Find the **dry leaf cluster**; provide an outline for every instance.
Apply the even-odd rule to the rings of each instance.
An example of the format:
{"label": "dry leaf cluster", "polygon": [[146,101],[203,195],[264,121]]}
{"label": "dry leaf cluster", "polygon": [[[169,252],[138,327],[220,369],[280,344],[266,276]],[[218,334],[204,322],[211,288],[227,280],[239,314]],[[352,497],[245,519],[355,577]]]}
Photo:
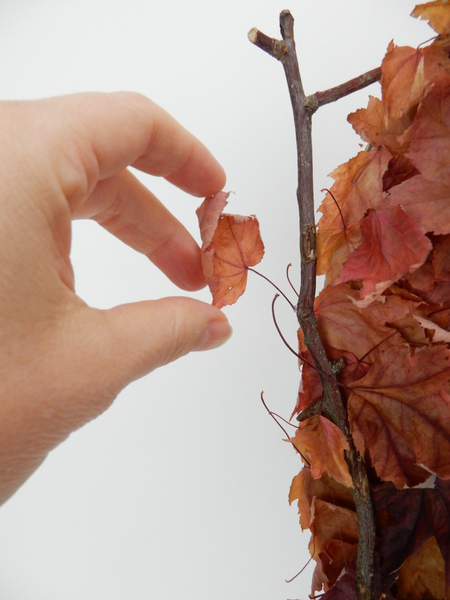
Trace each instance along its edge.
{"label": "dry leaf cluster", "polygon": [[[450,63],[450,3],[440,0],[416,7],[412,16],[426,18],[439,35],[431,44],[420,48],[399,47],[391,42],[382,64],[381,100],[371,96],[367,107],[349,115],[349,121],[368,147],[332,173],[335,182],[319,209],[323,213],[318,225],[318,274],[325,274],[327,285],[316,299],[315,309],[320,335],[330,359],[343,365],[338,376],[355,444],[368,466],[377,530],[375,577],[375,597],[415,600],[447,598],[450,591]],[[354,598],[355,556],[358,539],[356,514],[349,495],[344,452],[346,441],[332,430],[323,417],[314,417],[301,424],[292,442],[310,463],[293,480],[289,501],[298,501],[302,527],[312,530],[311,551],[317,562],[313,583],[313,594],[326,589],[325,600]],[[316,371],[306,364],[294,415],[322,397],[321,383]],[[310,362],[310,358],[300,339],[300,354]]]}

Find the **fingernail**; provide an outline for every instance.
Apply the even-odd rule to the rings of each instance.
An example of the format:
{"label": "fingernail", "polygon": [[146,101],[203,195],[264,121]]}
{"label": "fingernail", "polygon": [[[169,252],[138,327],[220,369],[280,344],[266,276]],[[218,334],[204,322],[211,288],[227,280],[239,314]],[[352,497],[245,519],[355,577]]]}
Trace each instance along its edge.
{"label": "fingernail", "polygon": [[224,344],[232,335],[232,329],[228,322],[223,320],[218,321],[212,321],[205,330],[194,348],[194,351],[201,351],[214,349]]}

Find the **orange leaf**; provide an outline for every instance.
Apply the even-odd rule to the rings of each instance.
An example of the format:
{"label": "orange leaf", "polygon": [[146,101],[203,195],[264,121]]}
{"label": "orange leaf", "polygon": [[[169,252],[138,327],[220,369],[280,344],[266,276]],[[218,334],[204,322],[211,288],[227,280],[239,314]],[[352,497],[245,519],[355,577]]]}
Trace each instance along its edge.
{"label": "orange leaf", "polygon": [[417,18],[420,18],[429,21],[429,25],[438,33],[442,35],[450,35],[450,6],[446,0],[436,0],[423,4],[417,5],[412,12],[411,15]]}
{"label": "orange leaf", "polygon": [[[317,274],[327,274],[334,254],[343,246],[350,245],[349,251],[353,250],[353,244],[359,241],[359,222],[368,209],[377,209],[383,199],[382,177],[392,156],[385,148],[377,150],[361,151],[358,155],[339,167],[329,175],[336,180],[331,189],[336,202],[340,205],[338,209],[331,195],[327,194],[318,210],[323,213],[318,225],[318,255]],[[347,257],[343,255],[342,262]]]}
{"label": "orange leaf", "polygon": [[377,98],[370,96],[368,105],[366,109],[359,109],[348,116],[348,120],[362,139],[375,147],[383,146],[388,149],[391,153],[396,154],[402,151],[404,144],[399,138],[410,125],[411,121],[407,115],[401,119],[395,120],[388,120],[385,114],[385,109],[381,100]]}
{"label": "orange leaf", "polygon": [[316,557],[326,549],[331,540],[340,540],[345,543],[354,544],[358,542],[358,526],[356,512],[319,499],[315,497],[312,504],[312,510],[313,518],[311,528],[314,538],[310,545],[311,554]]}
{"label": "orange leaf", "polygon": [[349,448],[345,437],[338,427],[322,416],[316,415],[299,425],[294,438],[290,440],[300,453],[307,458],[311,465],[311,469],[313,478],[320,478],[323,473],[329,473],[338,481],[351,488],[353,483],[344,458],[344,450]]}
{"label": "orange leaf", "polygon": [[213,296],[213,304],[219,308],[234,303],[242,295],[246,288],[248,267],[254,266],[260,262],[264,254],[264,246],[260,235],[259,224],[255,216],[244,217],[239,215],[222,214],[222,210],[227,203],[228,193],[221,192],[205,199],[197,211],[202,239],[202,262],[204,274]]}
{"label": "orange leaf", "polygon": [[353,496],[351,490],[326,473],[324,473],[320,479],[313,479],[310,468],[305,466],[293,480],[291,486],[289,494],[289,502],[291,505],[294,500],[298,500],[298,506],[300,517],[300,523],[303,530],[310,528],[312,517],[311,508],[314,496],[322,500],[350,510],[355,510]]}
{"label": "orange leaf", "polygon": [[311,522],[311,510],[312,496],[313,498],[311,487],[311,472],[309,468],[304,468],[298,475],[294,477],[290,487],[289,498],[289,504],[296,500],[298,501],[298,511],[300,515],[300,523],[302,530],[309,529]]}
{"label": "orange leaf", "polygon": [[413,112],[423,98],[424,92],[431,81],[444,70],[450,71],[450,61],[446,52],[441,48],[433,44],[424,48],[399,47],[391,42],[382,63],[382,74],[381,81],[383,104],[385,115],[385,121],[389,124],[388,129],[395,127],[394,121],[398,122],[397,127],[401,126],[399,121],[403,118],[403,125],[406,125],[405,117],[412,116]]}
{"label": "orange leaf", "polygon": [[[324,551],[319,554],[318,563],[315,570],[315,574],[319,584],[322,578],[324,589],[327,590],[336,582],[342,571],[352,560],[356,555],[358,545],[344,542],[339,539],[332,539],[327,545]],[[315,591],[320,592],[321,588],[317,586]],[[325,577],[319,576],[321,571]],[[314,582],[313,584],[313,592],[314,590]]]}
{"label": "orange leaf", "polygon": [[409,145],[408,157],[421,174],[429,179],[438,177],[445,180],[448,186],[450,182],[450,74],[443,73],[435,79],[427,92],[420,105],[411,127],[404,136]]}

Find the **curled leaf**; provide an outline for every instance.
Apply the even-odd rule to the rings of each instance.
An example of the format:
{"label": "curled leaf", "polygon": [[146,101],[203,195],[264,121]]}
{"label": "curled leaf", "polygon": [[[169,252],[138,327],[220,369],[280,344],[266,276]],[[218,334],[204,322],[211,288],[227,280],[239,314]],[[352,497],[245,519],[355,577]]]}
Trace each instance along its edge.
{"label": "curled leaf", "polygon": [[338,427],[322,416],[315,415],[306,421],[300,424],[297,430],[294,438],[290,440],[297,449],[302,455],[307,457],[311,464],[311,470],[313,478],[319,478],[325,473],[329,473],[338,481],[348,487],[352,487],[352,481],[344,455],[344,450],[348,450],[348,444],[343,434]]}
{"label": "curled leaf", "polygon": [[202,240],[202,264],[205,277],[213,297],[213,304],[219,308],[232,304],[242,295],[246,288],[248,267],[254,266],[260,262],[264,254],[264,246],[260,235],[259,224],[255,216],[246,216],[223,214],[222,211],[226,204],[229,193],[220,192],[206,199],[197,210]]}

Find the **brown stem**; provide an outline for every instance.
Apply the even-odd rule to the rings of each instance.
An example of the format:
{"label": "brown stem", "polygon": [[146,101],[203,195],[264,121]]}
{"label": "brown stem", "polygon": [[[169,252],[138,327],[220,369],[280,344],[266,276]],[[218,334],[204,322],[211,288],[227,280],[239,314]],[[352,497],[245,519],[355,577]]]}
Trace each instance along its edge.
{"label": "brown stem", "polygon": [[318,92],[308,97],[306,101],[310,105],[311,109],[315,111],[321,106],[338,100],[354,92],[364,88],[380,80],[381,76],[381,67],[378,67],[340,85],[322,92]]}
{"label": "brown stem", "polygon": [[343,96],[372,82],[367,74],[330,90],[305,97],[299,69],[294,40],[294,20],[289,11],[285,10],[280,13],[280,25],[282,40],[274,40],[254,28],[249,35],[250,41],[280,61],[284,68],[293,110],[297,146],[298,172],[297,200],[299,211],[300,230],[301,284],[297,308],[297,317],[303,332],[304,341],[313,359],[320,376],[324,394],[321,400],[321,412],[343,431],[351,448],[345,453],[354,488],[353,492],[358,520],[359,532],[356,584],[356,596],[358,600],[372,600],[375,532],[374,520],[368,480],[363,460],[356,448],[351,434],[346,411],[344,407],[337,382],[318,332],[314,308],[317,256],[313,188],[312,143],[311,132],[312,115],[319,106]]}

